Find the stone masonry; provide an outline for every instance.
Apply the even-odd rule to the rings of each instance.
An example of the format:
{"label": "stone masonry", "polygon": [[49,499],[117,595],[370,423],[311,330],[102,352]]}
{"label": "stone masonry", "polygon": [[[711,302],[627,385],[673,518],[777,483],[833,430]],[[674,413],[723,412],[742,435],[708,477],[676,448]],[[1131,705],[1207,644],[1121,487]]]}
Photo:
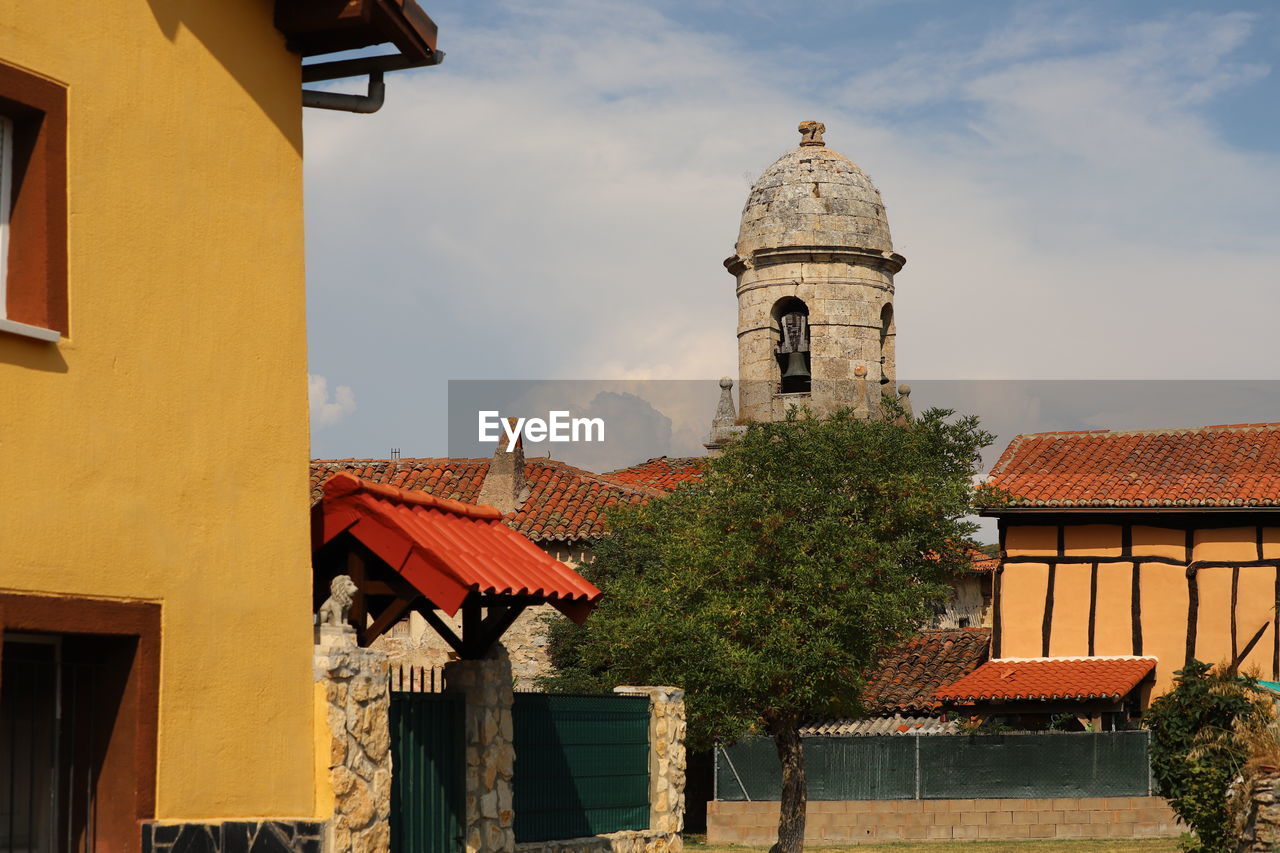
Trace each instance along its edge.
{"label": "stone masonry", "polygon": [[648,695],[650,703],[649,741],[650,745],[649,769],[650,787],[650,831],[679,834],[683,827],[686,761],[685,737],[686,725],[684,692],[681,688],[662,686],[619,686],[613,692],[622,695]]}
{"label": "stone masonry", "polygon": [[466,781],[465,829],[466,853],[512,853],[515,848],[512,799],[513,793],[512,782],[515,758],[513,742],[513,675],[507,651],[501,643],[495,643],[483,660],[454,660],[443,667],[447,692],[460,692],[465,696]]}
{"label": "stone masonry", "polygon": [[[986,840],[1146,838],[1176,838],[1185,830],[1164,800],[1158,797],[1118,797],[1102,798],[834,801],[812,801],[807,804],[806,841],[814,844],[837,845],[920,840]],[[775,842],[780,804],[776,801],[714,801],[708,804],[708,844],[766,845]]]}
{"label": "stone masonry", "polygon": [[1243,792],[1243,812],[1236,853],[1269,853],[1280,848],[1280,768],[1261,768],[1261,772],[1251,779]]}
{"label": "stone masonry", "polygon": [[[893,250],[885,209],[878,190],[862,170],[817,138],[804,137],[799,147],[781,156],[754,184],[744,208],[735,253],[724,265],[735,276],[738,301],[739,386],[739,417],[752,421],[781,420],[791,404],[808,406],[820,415],[846,405],[865,417],[876,415],[882,391],[895,392],[895,325],[893,311],[894,277],[906,260]],[[780,393],[777,353],[780,340],[780,311],[797,300],[805,306],[810,337],[808,348],[813,387],[806,393]]]}
{"label": "stone masonry", "polygon": [[387,853],[390,844],[389,819],[391,802],[392,762],[388,724],[390,697],[387,680],[387,656],[380,651],[359,647],[349,627],[318,627],[318,641],[314,655],[314,678],[324,686],[329,737],[329,777],[334,797],[334,817],[329,827],[326,849],[329,853]]}

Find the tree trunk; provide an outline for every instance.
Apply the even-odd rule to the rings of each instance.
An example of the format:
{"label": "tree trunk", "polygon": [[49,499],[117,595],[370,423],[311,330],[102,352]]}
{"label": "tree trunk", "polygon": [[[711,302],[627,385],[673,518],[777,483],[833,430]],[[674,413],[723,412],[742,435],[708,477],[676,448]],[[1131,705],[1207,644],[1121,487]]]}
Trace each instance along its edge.
{"label": "tree trunk", "polygon": [[783,722],[776,726],[772,734],[782,770],[781,800],[777,842],[772,847],[770,853],[802,853],[806,819],[807,790],[798,722]]}

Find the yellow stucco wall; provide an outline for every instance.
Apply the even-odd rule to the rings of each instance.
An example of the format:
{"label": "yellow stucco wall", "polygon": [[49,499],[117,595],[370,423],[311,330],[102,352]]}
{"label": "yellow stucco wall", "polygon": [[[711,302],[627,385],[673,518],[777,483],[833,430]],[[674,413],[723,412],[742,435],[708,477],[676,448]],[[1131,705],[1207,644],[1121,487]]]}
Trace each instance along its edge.
{"label": "yellow stucco wall", "polygon": [[1272,678],[1275,586],[1276,570],[1269,566],[1240,568],[1237,608],[1237,621],[1239,653],[1243,653],[1244,649],[1261,628],[1262,634],[1252,651],[1241,662],[1242,671],[1255,671],[1264,679]]}
{"label": "yellow stucco wall", "polygon": [[21,0],[0,0],[0,59],[68,86],[68,233],[70,338],[51,346],[0,333],[0,463],[10,482],[0,494],[0,586],[6,590],[159,601],[163,624],[156,817],[166,819],[312,815],[316,808],[311,652],[307,469],[308,452],[299,61],[273,27],[269,0],[98,0],[63,8]]}
{"label": "yellow stucco wall", "polygon": [[1054,590],[1054,619],[1051,626],[1049,652],[1051,656],[1079,654],[1080,647],[1088,648],[1088,635],[1090,608],[1090,582],[1091,568],[1089,564],[1063,563],[1056,566]]}
{"label": "yellow stucco wall", "polygon": [[1039,657],[1042,652],[1042,622],[1047,584],[1048,568],[1046,564],[1025,563],[1006,568],[1001,579],[998,605],[1001,629],[1000,657]]}
{"label": "yellow stucco wall", "polygon": [[[1241,653],[1260,628],[1267,626],[1242,666],[1267,678],[1273,677],[1276,570],[1273,566],[1212,566],[1212,561],[1241,562],[1257,560],[1257,527],[1240,527],[1195,529],[1193,536],[1193,559],[1202,564],[1197,573],[1196,657],[1213,664],[1231,660],[1233,652],[1231,632],[1233,572],[1239,577],[1235,609],[1237,651]],[[1140,565],[1140,604],[1143,654],[1159,658],[1153,696],[1172,687],[1173,673],[1183,665],[1186,652],[1189,597],[1185,565],[1187,536],[1182,529],[1135,525],[1131,529],[1132,554]],[[1076,556],[1117,557],[1122,555],[1122,525],[1066,525],[1062,534],[1064,550],[1055,572],[1054,605],[1050,637],[1051,656],[1080,656],[1088,654],[1088,618],[1091,576],[1090,564],[1073,561]],[[1047,564],[1006,562],[1001,573],[1001,656],[1034,656],[1040,654]],[[1132,562],[1098,562],[1094,653],[1098,655],[1132,655]],[[1005,551],[1009,558],[1041,558],[1057,553],[1058,532],[1056,526],[1011,524],[1005,531]],[[1263,558],[1280,560],[1280,528],[1262,528]],[[1177,565],[1141,561],[1142,556],[1178,560]]]}
{"label": "yellow stucco wall", "polygon": [[[1187,583],[1184,566],[1176,565],[1145,563],[1140,569],[1143,646],[1143,654],[1158,658],[1153,696],[1157,696],[1172,687],[1174,672],[1182,667],[1185,659],[1188,600]],[[1126,627],[1131,630],[1131,621]]]}

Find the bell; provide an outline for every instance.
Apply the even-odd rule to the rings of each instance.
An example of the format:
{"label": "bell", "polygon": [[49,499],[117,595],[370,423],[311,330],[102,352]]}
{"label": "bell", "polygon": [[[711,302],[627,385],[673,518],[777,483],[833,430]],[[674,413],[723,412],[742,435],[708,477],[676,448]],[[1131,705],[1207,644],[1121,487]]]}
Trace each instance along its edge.
{"label": "bell", "polygon": [[782,389],[784,393],[804,392],[810,390],[811,374],[805,363],[805,354],[797,351],[791,351],[788,355],[786,368],[782,375]]}

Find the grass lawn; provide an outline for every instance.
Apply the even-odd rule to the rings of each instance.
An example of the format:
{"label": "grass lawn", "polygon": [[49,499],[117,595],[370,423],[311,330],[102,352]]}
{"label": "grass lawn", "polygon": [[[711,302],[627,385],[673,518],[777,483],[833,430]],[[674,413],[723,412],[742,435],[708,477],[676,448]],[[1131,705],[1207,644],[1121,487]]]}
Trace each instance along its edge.
{"label": "grass lawn", "polygon": [[[1024,840],[1004,842],[913,842],[855,845],[843,847],[827,847],[806,844],[805,851],[825,851],[846,850],[852,853],[1016,853],[1021,850],[1036,853],[1093,853],[1098,850],[1107,853],[1175,853],[1180,849],[1176,839],[1151,839],[1114,841],[1092,840]],[[705,836],[685,836],[685,848],[692,853],[750,853],[768,849],[733,845],[725,846],[709,846],[704,843]]]}

